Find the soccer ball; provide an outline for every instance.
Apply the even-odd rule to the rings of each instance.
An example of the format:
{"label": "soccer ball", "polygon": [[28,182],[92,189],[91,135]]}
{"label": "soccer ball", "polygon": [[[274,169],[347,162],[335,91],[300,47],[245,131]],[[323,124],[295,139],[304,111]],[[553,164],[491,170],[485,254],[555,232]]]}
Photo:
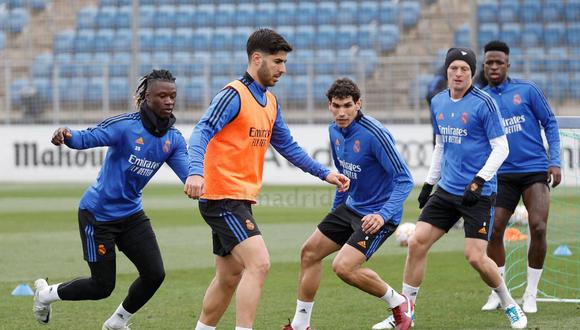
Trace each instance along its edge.
{"label": "soccer ball", "polygon": [[408,222],[406,223],[400,224],[395,232],[395,238],[399,245],[402,246],[407,246],[409,238],[412,236],[415,231],[416,225],[413,223]]}
{"label": "soccer ball", "polygon": [[509,222],[514,225],[518,225],[523,226],[528,225],[528,214],[527,210],[524,205],[520,205],[518,206],[517,206],[512,215]]}

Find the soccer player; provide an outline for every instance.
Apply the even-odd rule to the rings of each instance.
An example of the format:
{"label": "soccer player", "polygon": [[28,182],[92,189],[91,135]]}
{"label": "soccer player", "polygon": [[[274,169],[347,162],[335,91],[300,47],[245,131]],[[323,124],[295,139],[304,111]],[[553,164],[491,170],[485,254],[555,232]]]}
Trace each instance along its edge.
{"label": "soccer player", "polygon": [[213,99],[207,111],[196,126],[190,138],[190,170],[184,190],[190,198],[199,198],[200,212],[212,230],[213,250],[215,255],[216,273],[205,294],[202,310],[195,329],[200,330],[214,329],[228,306],[235,290],[236,292],[236,330],[252,329],[262,288],[270,266],[268,251],[252,213],[251,205],[255,203],[262,183],[262,176],[265,154],[270,144],[283,156],[302,170],[339,187],[340,192],[348,189],[349,181],[344,175],[330,171],[312,159],[294,140],[282,117],[281,108],[276,98],[267,88],[274,86],[285,72],[286,55],[293,49],[282,36],[270,29],[257,29],[247,41],[248,68],[243,77],[228,84]]}
{"label": "soccer player", "polygon": [[173,114],[176,96],[175,78],[168,70],[154,70],[141,79],[136,94],[137,112],[119,115],[105,120],[95,127],[84,130],[72,130],[66,127],[58,128],[50,141],[57,146],[64,144],[73,149],[85,149],[103,146],[109,147],[102,167],[95,183],[88,188],[81,199],[78,214],[79,226],[84,255],[91,272],[91,278],[79,278],[63,283],[48,285],[45,279],[36,279],[33,309],[36,319],[43,325],[50,321],[52,303],[59,300],[99,300],[108,297],[115,287],[116,269],[115,244],[139,270],[139,276],[130,287],[126,297],[109,319],[102,326],[102,330],[129,329],[127,322],[153,295],[164,280],[165,272],[157,241],[148,217],[144,212],[141,200],[142,190],[165,161],[184,183],[188,173],[188,161],[186,143],[180,132],[172,126],[176,120]]}
{"label": "soccer player", "polygon": [[[527,286],[523,298],[523,310],[527,313],[537,313],[536,296],[547,248],[546,231],[550,201],[549,196],[549,182],[554,188],[561,182],[560,159],[560,142],[557,121],[545,97],[538,87],[530,82],[508,77],[509,66],[509,46],[501,41],[492,41],[484,46],[484,73],[489,84],[485,89],[496,101],[503,117],[511,153],[498,171],[498,190],[493,231],[487,253],[497,264],[503,277],[505,270],[505,254],[503,237],[507,224],[521,197],[528,212],[530,232],[530,244],[528,252]],[[496,310],[500,303],[496,293],[492,292],[482,310]],[[544,128],[549,150],[549,157],[542,142],[541,128]]]}
{"label": "soccer player", "polygon": [[[499,272],[496,264],[486,254],[487,244],[491,230],[492,216],[496,187],[496,172],[508,155],[509,150],[501,116],[496,104],[489,95],[472,85],[472,80],[476,67],[476,56],[472,50],[464,48],[452,48],[447,51],[445,62],[450,87],[433,98],[431,108],[436,136],[436,143],[429,172],[418,199],[419,207],[423,209],[419,217],[414,235],[409,240],[408,252],[404,275],[403,294],[415,301],[426,270],[428,250],[463,216],[465,233],[464,248],[465,257],[469,263],[479,274],[483,281],[497,293],[512,328],[524,328],[527,324],[527,319],[520,307],[511,296]],[[377,329],[388,328],[388,319],[373,327]],[[430,196],[433,186],[437,183],[438,187],[434,194]]]}
{"label": "soccer player", "polygon": [[340,172],[350,178],[351,182],[349,192],[336,192],[332,210],[321,222],[302,247],[296,312],[291,323],[285,326],[282,330],[305,330],[309,328],[314,298],[320,284],[322,272],[322,260],[330,254],[339,251],[332,264],[333,271],[345,282],[384,301],[392,311],[398,329],[409,329],[411,325],[412,304],[409,299],[398,293],[383,280],[377,273],[363,265],[396,229],[402,217],[403,204],[413,187],[413,181],[407,165],[395,147],[395,142],[389,131],[372,117],[363,115],[361,111],[362,102],[359,87],[347,77],[335,81],[326,93],[329,109],[334,118],[334,123],[330,125],[329,132],[334,163]]}

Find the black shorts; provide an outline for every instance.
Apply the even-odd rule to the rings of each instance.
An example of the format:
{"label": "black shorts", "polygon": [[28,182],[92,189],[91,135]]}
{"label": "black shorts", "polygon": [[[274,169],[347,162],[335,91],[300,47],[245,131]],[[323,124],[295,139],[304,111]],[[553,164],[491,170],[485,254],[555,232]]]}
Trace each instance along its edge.
{"label": "black shorts", "polygon": [[362,217],[350,209],[345,204],[341,204],[333,211],[326,215],[326,216],[317,227],[323,234],[336,243],[341,246],[347,244],[355,248],[365,255],[367,261],[373,255],[389,236],[393,234],[397,227],[397,225],[387,221],[379,231],[374,234],[366,234],[362,231],[361,222]]}
{"label": "black shorts", "polygon": [[121,252],[127,247],[147,239],[156,239],[149,219],[142,210],[128,217],[112,221],[97,221],[90,211],[83,209],[79,209],[78,214],[79,227],[83,249],[84,259],[88,262],[96,262],[111,258],[115,258],[115,244]]}
{"label": "black shorts", "polygon": [[423,221],[443,230],[447,233],[462,216],[464,220],[464,230],[466,238],[473,238],[482,239],[488,241],[490,237],[493,227],[495,194],[488,196],[482,196],[476,205],[470,207],[461,205],[463,196],[453,195],[438,187],[436,191],[430,198],[423,209],[419,217],[419,221]]}
{"label": "black shorts", "polygon": [[530,186],[536,183],[544,183],[549,189],[548,180],[548,176],[547,172],[533,172],[531,173],[507,173],[498,175],[498,192],[497,196],[496,207],[504,208],[512,212],[515,210],[524,191]]}
{"label": "black shorts", "polygon": [[213,250],[214,254],[220,256],[227,256],[237,244],[250,237],[261,234],[253,216],[250,202],[239,200],[224,199],[222,200],[199,200],[199,206],[200,212],[205,221],[212,228]]}

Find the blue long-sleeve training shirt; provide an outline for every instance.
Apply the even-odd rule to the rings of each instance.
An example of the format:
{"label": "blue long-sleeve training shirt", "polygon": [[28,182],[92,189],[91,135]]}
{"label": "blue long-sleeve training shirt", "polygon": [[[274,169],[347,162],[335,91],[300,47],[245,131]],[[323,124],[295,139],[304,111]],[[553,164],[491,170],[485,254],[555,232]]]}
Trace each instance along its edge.
{"label": "blue long-sleeve training shirt", "polygon": [[85,149],[104,146],[109,147],[103,164],[95,183],[86,190],[80,202],[80,208],[90,211],[95,217],[97,221],[109,221],[121,219],[142,210],[141,191],[165,161],[184,183],[188,173],[188,163],[187,150],[184,138],[178,130],[171,127],[163,137],[157,137],[149,133],[142,124],[140,112],[135,112],[108,118],[95,127],[84,130],[71,130],[72,137],[64,140],[67,146],[74,149]]}
{"label": "blue long-sleeve training shirt", "polygon": [[[232,88],[225,88],[214,97],[208,109],[197,124],[194,129],[189,141],[189,162],[190,168],[189,175],[198,175],[203,176],[203,170],[205,153],[207,146],[210,141],[221,129],[232,121],[236,117],[240,110],[240,98],[238,93]],[[330,171],[326,168],[311,158],[294,140],[288,127],[284,121],[281,114],[281,108],[278,102],[277,116],[274,123],[270,144],[284,157],[297,167],[307,172],[324,180]],[[246,73],[240,80],[247,84],[252,94],[260,104],[265,104],[266,100],[266,89],[255,81]]]}
{"label": "blue long-sleeve training shirt", "polygon": [[350,187],[348,191],[342,193],[336,192],[333,209],[343,202],[351,209],[362,216],[370,214],[380,214],[385,222],[390,220],[394,224],[398,225],[402,217],[403,205],[413,187],[413,180],[408,167],[396,148],[394,139],[388,130],[374,118],[360,114],[348,127],[341,129],[334,123],[330,125],[329,132],[332,154],[335,165],[340,172],[350,178]]}
{"label": "blue long-sleeve training shirt", "polygon": [[[530,81],[508,78],[504,83],[495,87],[487,86],[484,90],[493,97],[498,105],[502,115],[510,148],[509,155],[500,168],[497,173],[510,173],[541,172],[552,166],[560,167],[560,141],[557,121],[545,97],[539,88]],[[540,134],[543,126],[549,148],[549,159]]]}
{"label": "blue long-sleeve training shirt", "polygon": [[[431,110],[435,135],[441,135],[444,146],[441,167],[441,178],[437,185],[449,193],[460,196],[464,194],[464,189],[484,166],[491,152],[490,140],[504,135],[503,122],[499,111],[492,97],[473,85],[460,100],[451,99],[449,89],[444,90],[433,98],[431,104]],[[497,191],[497,180],[495,174],[492,179],[486,182],[482,191],[482,196],[488,196]]]}

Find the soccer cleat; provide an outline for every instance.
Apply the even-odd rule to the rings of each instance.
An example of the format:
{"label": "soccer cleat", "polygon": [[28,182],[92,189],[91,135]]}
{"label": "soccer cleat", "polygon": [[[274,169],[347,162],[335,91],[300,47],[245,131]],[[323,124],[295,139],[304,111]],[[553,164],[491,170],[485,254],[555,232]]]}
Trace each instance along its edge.
{"label": "soccer cleat", "polygon": [[[282,329],[283,330],[294,330],[292,326],[291,327],[291,322],[289,318],[288,320],[288,324],[284,325]],[[305,330],[310,330],[310,329],[309,325]]]}
{"label": "soccer cleat", "polygon": [[414,304],[404,295],[405,300],[403,303],[393,308],[392,311],[395,322],[395,330],[407,330],[412,327],[414,310]]}
{"label": "soccer cleat", "polygon": [[501,306],[501,304],[499,296],[496,292],[492,290],[491,293],[488,298],[487,302],[482,306],[481,310],[484,311],[493,311],[499,309]]}
{"label": "soccer cleat", "polygon": [[536,313],[537,311],[536,295],[529,293],[526,291],[524,294],[523,299],[522,308],[525,313]]}
{"label": "soccer cleat", "polygon": [[509,320],[510,320],[511,328],[518,329],[522,329],[526,327],[527,325],[527,318],[521,308],[515,303],[510,305],[504,311]]}
{"label": "soccer cleat", "polygon": [[113,326],[115,325],[108,324],[108,320],[104,322],[104,323],[101,330],[131,330],[129,326],[130,325]]}
{"label": "soccer cleat", "polygon": [[48,324],[50,320],[51,310],[51,304],[47,304],[40,302],[39,297],[39,292],[44,289],[48,287],[48,282],[44,279],[38,279],[34,282],[35,290],[33,301],[33,312],[36,319],[39,323],[44,325]]}
{"label": "soccer cleat", "polygon": [[374,325],[373,325],[372,329],[374,330],[393,329],[394,329],[396,325],[395,322],[393,315],[391,315],[387,317],[387,318],[380,322]]}

